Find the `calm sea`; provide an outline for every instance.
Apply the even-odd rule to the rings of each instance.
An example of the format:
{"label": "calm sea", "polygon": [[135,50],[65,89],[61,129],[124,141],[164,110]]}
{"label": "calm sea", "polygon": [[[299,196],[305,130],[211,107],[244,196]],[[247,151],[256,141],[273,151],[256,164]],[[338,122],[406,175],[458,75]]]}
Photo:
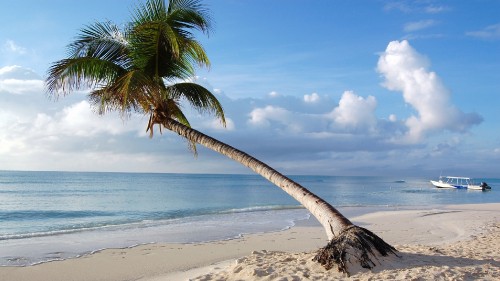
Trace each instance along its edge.
{"label": "calm sea", "polygon": [[[308,219],[310,214],[288,195],[257,175],[154,174],[134,173],[27,172],[0,171],[0,266],[12,265],[19,266],[75,257],[107,248],[124,248],[146,243],[165,242],[189,243],[233,238],[248,233],[276,231],[291,227],[298,221]],[[427,207],[444,204],[481,203],[500,202],[500,179],[481,179],[493,187],[492,191],[443,190],[432,187],[427,178],[341,177],[319,176],[292,176],[292,178],[332,204],[349,217],[379,209],[391,209]]]}

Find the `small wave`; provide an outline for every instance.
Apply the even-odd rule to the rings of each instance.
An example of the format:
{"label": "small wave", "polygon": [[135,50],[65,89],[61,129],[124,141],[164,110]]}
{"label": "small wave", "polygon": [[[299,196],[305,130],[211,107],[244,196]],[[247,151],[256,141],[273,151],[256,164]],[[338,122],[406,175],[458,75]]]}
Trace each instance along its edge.
{"label": "small wave", "polygon": [[5,240],[10,240],[31,238],[35,238],[51,236],[70,234],[92,231],[109,230],[119,229],[124,228],[131,227],[135,225],[142,225],[142,222],[132,222],[130,223],[112,223],[114,224],[106,223],[95,223],[71,228],[59,229],[55,230],[34,232],[26,233],[6,234],[0,235],[0,241]]}
{"label": "small wave", "polygon": [[55,210],[19,210],[17,211],[0,211],[0,221],[13,221],[34,220],[57,219],[85,218],[86,217],[95,217],[112,216],[115,214],[111,212],[99,211],[77,211]]}
{"label": "small wave", "polygon": [[[225,215],[260,212],[305,209],[301,206],[297,205],[271,205],[269,206],[260,206],[234,209],[205,211],[185,212],[181,215],[173,216],[169,213],[167,217],[165,214],[155,214],[151,217],[138,220],[110,221],[77,225],[72,225],[65,228],[61,229],[23,233],[6,234],[0,235],[0,241],[5,240],[10,240],[36,238],[51,236],[71,234],[93,231],[108,231],[144,228],[189,222],[192,220],[198,221],[200,217]],[[113,213],[101,212],[69,212],[71,217],[75,217],[79,216],[84,217],[90,217],[100,215],[105,216]],[[66,215],[51,211],[44,214],[38,214],[39,217],[56,217],[59,219]],[[17,215],[22,218],[36,212],[33,211],[22,211]],[[16,212],[2,212],[5,213],[13,214]]]}
{"label": "small wave", "polygon": [[304,209],[304,207],[299,205],[270,205],[266,206],[258,206],[242,208],[232,209],[220,211],[219,210],[218,214],[222,214],[241,213],[251,212],[270,211],[288,210],[299,209]]}

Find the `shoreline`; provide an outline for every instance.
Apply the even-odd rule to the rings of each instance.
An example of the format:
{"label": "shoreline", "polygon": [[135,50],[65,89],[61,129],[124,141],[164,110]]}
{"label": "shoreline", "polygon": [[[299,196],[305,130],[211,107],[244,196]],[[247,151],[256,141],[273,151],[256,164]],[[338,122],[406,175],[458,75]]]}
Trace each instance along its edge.
{"label": "shoreline", "polygon": [[[297,225],[302,225],[308,222],[311,215],[306,209],[299,206],[285,208],[281,207],[258,207],[241,209],[234,212],[220,213],[195,216],[171,220],[165,220],[138,222],[128,224],[103,226],[90,229],[75,229],[47,235],[27,235],[27,238],[19,239],[9,239],[3,240],[0,236],[0,246],[2,250],[0,258],[0,267],[7,266],[31,266],[56,261],[79,258],[109,249],[128,249],[143,245],[158,244],[190,244],[216,242],[237,239],[248,235],[277,232],[286,230]],[[376,211],[398,210],[398,207],[382,206],[345,206],[338,209],[349,218]]]}
{"label": "shoreline", "polygon": [[[124,249],[107,249],[82,257],[21,267],[0,267],[0,280],[136,280],[149,281],[172,280],[186,280],[205,274],[196,280],[231,280],[232,276],[238,276],[249,272],[235,271],[235,259],[241,264],[249,263],[244,267],[254,273],[257,269],[255,260],[269,259],[310,260],[311,253],[327,243],[325,234],[321,226],[312,218],[306,221],[300,221],[289,229],[281,231],[244,235],[240,238],[212,242],[181,244],[160,243],[143,245]],[[415,257],[421,254],[430,255],[429,249],[438,247],[438,251],[445,253],[449,247],[460,247],[474,236],[486,236],[494,246],[500,244],[500,237],[486,233],[500,224],[500,202],[499,203],[473,204],[433,206],[421,210],[409,209],[380,211],[364,214],[351,218],[353,223],[368,228],[401,251],[407,257]],[[500,277],[500,260],[493,258],[489,270],[495,276],[491,280]],[[325,273],[309,262],[306,267],[319,271],[311,275]],[[337,274],[333,268],[328,274]],[[480,244],[480,238],[472,241]],[[480,275],[487,280],[488,275]],[[342,279],[341,275],[332,275]],[[488,256],[483,253],[478,257]],[[286,264],[280,268],[287,268]],[[281,270],[276,267],[275,272]],[[443,257],[442,262],[447,262]]]}

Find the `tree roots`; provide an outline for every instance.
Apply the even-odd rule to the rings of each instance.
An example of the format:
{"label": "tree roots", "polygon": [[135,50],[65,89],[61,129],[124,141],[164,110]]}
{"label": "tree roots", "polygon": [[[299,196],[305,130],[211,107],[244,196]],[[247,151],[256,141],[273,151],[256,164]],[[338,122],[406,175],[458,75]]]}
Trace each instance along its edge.
{"label": "tree roots", "polygon": [[353,225],[342,230],[339,235],[333,239],[324,247],[319,250],[313,261],[319,262],[327,271],[336,265],[339,271],[349,275],[348,267],[348,263],[357,264],[364,268],[371,269],[376,266],[374,259],[378,260],[376,253],[377,251],[380,256],[387,256],[391,254],[397,256],[397,250],[372,232],[364,228]]}

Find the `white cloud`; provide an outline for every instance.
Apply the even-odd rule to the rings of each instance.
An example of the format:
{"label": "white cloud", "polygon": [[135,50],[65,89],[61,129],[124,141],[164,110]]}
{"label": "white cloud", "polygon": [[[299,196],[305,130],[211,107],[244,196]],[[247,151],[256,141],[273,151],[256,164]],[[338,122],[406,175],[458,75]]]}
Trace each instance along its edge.
{"label": "white cloud", "polygon": [[61,130],[61,133],[83,137],[91,137],[100,134],[119,135],[131,131],[139,131],[140,129],[132,125],[135,125],[130,122],[125,123],[117,114],[109,113],[107,115],[101,116],[92,111],[90,104],[84,100],[64,108],[61,112],[57,113],[50,123],[50,127],[55,131]]}
{"label": "white cloud", "polygon": [[[10,145],[8,150],[13,153],[17,146],[22,146],[25,153],[41,149],[55,152],[72,147],[72,150],[77,150],[84,149],[85,145],[81,145],[90,141],[97,145],[106,141],[115,136],[124,135],[130,132],[137,136],[142,133],[144,125],[134,119],[130,119],[126,123],[115,114],[111,114],[104,116],[100,116],[92,112],[88,101],[82,101],[75,104],[65,107],[61,110],[54,113],[44,112],[40,107],[37,112],[16,116],[19,111],[13,108],[0,112],[1,117],[3,112],[7,115],[15,115],[4,122],[0,122],[0,131],[5,132],[0,134],[0,142],[9,143],[15,143],[16,146]],[[8,149],[4,149],[4,154]]]}
{"label": "white cloud", "polygon": [[385,2],[384,9],[389,11],[392,10],[398,10],[404,12],[410,12],[412,11],[412,7],[407,3],[394,1],[390,1],[386,3]]}
{"label": "white cloud", "polygon": [[436,73],[428,70],[429,62],[426,58],[413,49],[407,41],[394,41],[389,43],[384,53],[380,56],[377,69],[381,73],[385,80],[383,84],[387,89],[395,91],[401,91],[405,101],[413,107],[417,112],[417,116],[411,116],[405,121],[408,128],[405,141],[412,143],[417,143],[423,140],[427,133],[444,130],[457,131],[462,132],[467,130],[473,125],[478,124],[483,120],[478,114],[466,114],[462,112],[451,103],[450,94],[439,78]]}
{"label": "white cloud", "polygon": [[44,81],[35,73],[31,70],[23,68],[19,66],[13,65],[15,66],[7,66],[0,68],[0,93],[5,92],[13,94],[24,94],[32,92],[43,92],[44,85]]}
{"label": "white cloud", "polygon": [[267,95],[272,98],[279,97],[281,96],[278,92],[274,91],[271,92]]}
{"label": "white cloud", "polygon": [[25,94],[31,92],[35,90],[42,92],[44,86],[44,82],[40,80],[28,80],[6,79],[0,80],[0,92],[6,92],[14,94]]}
{"label": "white cloud", "polygon": [[[143,134],[145,124],[140,124],[140,118],[132,118],[125,123],[117,114],[111,114],[100,116],[92,112],[90,105],[87,101],[81,100],[83,97],[75,93],[71,99],[62,98],[56,103],[49,101],[44,94],[44,83],[34,71],[18,66],[0,67],[0,128],[0,158],[19,154],[30,155],[42,151],[49,154],[71,149],[76,153],[85,147],[81,144],[90,141],[96,144],[106,142],[110,137],[127,134],[131,132],[135,135]],[[17,94],[12,95],[4,93]]]}
{"label": "white cloud", "polygon": [[303,98],[304,98],[304,102],[309,103],[315,103],[319,101],[320,99],[319,95],[316,93],[312,93],[311,95],[306,94]]}
{"label": "white cloud", "polygon": [[263,131],[277,133],[284,135],[295,135],[320,131],[324,130],[326,122],[324,115],[320,114],[310,114],[285,108],[287,105],[283,103],[283,107],[272,106],[270,105],[263,107],[255,108],[250,112],[247,124],[250,125],[254,132],[257,129]]}
{"label": "white cloud", "polygon": [[491,25],[481,30],[476,31],[466,32],[466,35],[483,39],[500,39],[500,23],[492,25]]}
{"label": "white cloud", "polygon": [[[422,128],[421,138],[433,130],[423,116],[427,116],[426,106],[421,106],[409,98],[404,100],[416,109],[416,124],[410,124],[410,119],[402,120],[393,114],[380,119],[376,115],[377,107],[383,106],[374,96],[358,95],[351,91],[345,91],[340,99],[314,93],[309,95],[293,96],[282,94],[274,97],[232,99],[224,95],[222,90],[215,90],[216,94],[226,111],[227,127],[224,131],[218,120],[185,107],[186,114],[193,127],[259,158],[280,170],[285,166],[285,172],[296,173],[377,173],[402,157],[414,159],[405,154],[405,149],[417,146],[401,142],[391,142],[392,138],[406,134],[409,139],[417,128]],[[134,115],[125,122],[118,115],[113,113],[102,116],[94,114],[84,96],[76,93],[61,99],[56,103],[48,102],[38,90],[33,89],[24,95],[0,94],[0,105],[8,101],[8,106],[0,107],[0,169],[38,169],[177,172],[247,172],[231,161],[224,162],[223,157],[199,147],[199,158],[195,161],[187,149],[184,140],[171,132],[156,133],[153,139],[148,139],[145,130],[147,117]],[[389,56],[387,51],[382,55],[392,62],[390,69],[402,64],[398,69],[403,78],[387,70],[386,84],[393,89],[411,95],[403,85],[413,75],[408,69],[427,69],[429,65],[425,58],[414,51],[413,56]],[[16,79],[20,81],[41,80],[37,74],[20,67],[0,68],[0,79]],[[429,73],[423,70],[422,79],[413,83],[421,88]],[[441,127],[452,131],[453,126],[446,122]],[[418,142],[423,147],[429,142]],[[414,167],[409,164],[408,169],[414,171]],[[208,81],[197,78],[207,85]],[[440,152],[447,148],[442,145]],[[418,152],[416,158],[424,154]]]}
{"label": "white cloud", "polygon": [[384,6],[384,9],[388,11],[393,10],[398,10],[405,13],[421,13],[436,14],[444,12],[451,9],[447,6],[441,5],[437,5],[433,4],[428,1],[412,0],[406,1],[387,1]]}
{"label": "white cloud", "polygon": [[254,108],[249,115],[248,124],[255,128],[259,128],[263,130],[279,131],[289,135],[300,134],[305,135],[315,138],[324,138],[328,136],[332,137],[338,134],[351,134],[361,136],[373,136],[377,131],[377,126],[378,122],[375,113],[377,102],[374,96],[369,96],[364,98],[355,94],[351,91],[346,91],[342,96],[337,107],[331,108],[328,112],[310,113],[306,113],[303,108],[297,108],[293,109],[284,103],[291,101],[288,99],[280,106],[275,106],[269,105],[262,107]]}
{"label": "white cloud", "polygon": [[225,128],[222,124],[219,119],[211,119],[204,122],[203,123],[201,126],[204,128],[221,131],[228,130],[226,131],[231,131],[235,130],[235,124],[233,120],[231,118],[225,117],[226,124]]}
{"label": "white cloud", "polygon": [[[243,172],[238,168],[224,169],[234,164],[221,164],[213,165],[213,153],[200,148],[200,159],[208,155],[209,159],[193,161],[183,139],[169,132],[157,133],[151,141],[144,132],[147,118],[135,115],[125,122],[116,114],[111,113],[104,116],[95,115],[83,95],[75,93],[68,97],[62,98],[56,103],[50,102],[37,90],[33,90],[25,95],[0,95],[0,102],[9,101],[9,106],[0,108],[0,169],[40,169],[130,171],[185,172],[194,171],[230,171]],[[364,142],[367,133],[360,130],[356,132],[357,136],[352,138],[352,127],[347,120],[341,127],[328,115],[336,104],[326,96],[318,103],[305,107],[303,97],[297,97],[281,95],[272,99],[268,97],[253,99],[229,99],[219,90],[217,94],[227,111],[227,130],[223,130],[216,119],[201,115],[197,112],[186,107],[186,115],[192,122],[193,127],[221,140],[258,156],[275,157],[276,161],[291,159],[296,155],[315,161],[334,147],[337,151],[355,151],[378,145],[377,141]],[[20,67],[2,68],[2,78],[16,78],[20,81],[29,81],[33,73]],[[349,111],[350,106],[344,106],[346,99],[341,100],[343,110]],[[267,145],[262,145],[263,139]]]}
{"label": "white cloud", "polygon": [[422,21],[412,22],[406,23],[404,26],[404,31],[407,32],[412,32],[417,31],[431,27],[435,25],[436,25],[436,21],[432,20],[420,20]]}
{"label": "white cloud", "polygon": [[403,36],[402,39],[406,40],[425,39],[432,39],[443,38],[446,36],[443,34],[438,33],[430,34],[420,34],[410,33],[408,34]]}
{"label": "white cloud", "polygon": [[358,96],[351,91],[346,91],[342,96],[339,104],[328,116],[333,119],[334,123],[344,128],[373,130],[377,122],[375,115],[375,111],[377,104],[375,97],[371,96],[365,98]]}
{"label": "white cloud", "polygon": [[291,113],[287,110],[283,108],[279,107],[269,106],[264,107],[266,108],[257,108],[251,111],[249,115],[250,115],[249,123],[253,125],[260,126],[268,127],[271,125],[271,121],[275,121],[281,123],[288,123],[291,119]]}
{"label": "white cloud", "polygon": [[436,14],[448,11],[451,9],[450,7],[441,5],[428,5],[430,6],[426,6],[424,9],[425,12],[431,14]]}

